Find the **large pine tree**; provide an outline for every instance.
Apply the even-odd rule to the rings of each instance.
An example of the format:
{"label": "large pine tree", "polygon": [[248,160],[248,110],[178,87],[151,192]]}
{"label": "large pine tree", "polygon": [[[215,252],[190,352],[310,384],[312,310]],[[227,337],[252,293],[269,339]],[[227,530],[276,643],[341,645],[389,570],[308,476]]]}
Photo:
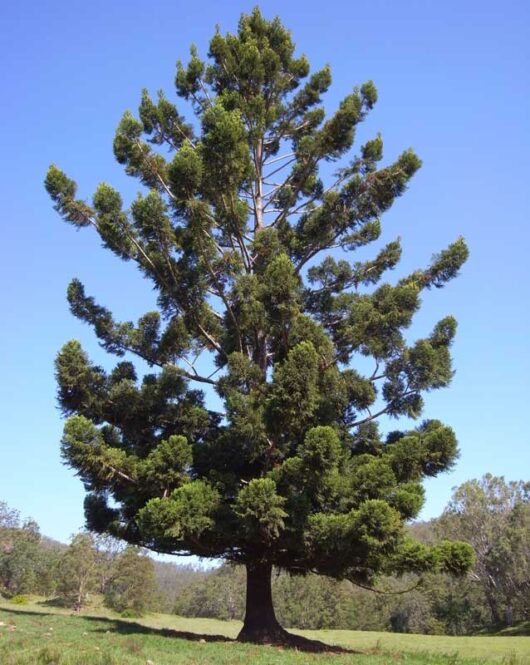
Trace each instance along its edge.
{"label": "large pine tree", "polygon": [[[418,514],[423,502],[422,478],[450,469],[458,453],[454,432],[437,420],[428,420],[413,429],[381,436],[377,424],[380,417],[421,417],[422,393],[448,385],[453,374],[449,350],[457,325],[451,315],[437,323],[429,336],[408,346],[403,335],[420,305],[421,292],[452,280],[468,255],[462,238],[434,257],[431,265],[390,284],[381,280],[401,259],[399,239],[381,247],[370,261],[349,261],[349,253],[379,240],[381,216],[402,195],[421,162],[412,150],[404,151],[394,163],[378,168],[384,146],[379,135],[348,158],[357,126],[377,102],[374,83],[366,82],[345,97],[334,114],[326,118],[321,99],[332,83],[329,67],[310,74],[306,57],[296,57],[291,36],[278,19],[267,21],[257,9],[241,17],[237,34],[213,35],[206,64],[192,47],[189,64],[177,63],[176,94],[191,105],[196,119],[191,125],[161,92],[155,101],[144,90],[137,118],[126,112],[118,127],[113,147],[117,159],[146,189],[126,210],[119,193],[106,183],[98,187],[91,205],[76,197],[76,183],[52,165],[45,185],[63,219],[78,227],[94,227],[105,246],[125,261],[133,261],[157,289],[157,309],[141,316],[137,323],[118,321],[89,295],[77,278],[67,288],[72,314],[91,325],[105,350],[124,359],[109,374],[91,362],[77,341],[67,342],[56,361],[60,405],[67,416],[61,453],[85,484],[87,527],[160,552],[224,558],[247,566],[247,606],[241,640],[284,642],[290,638],[275,620],[270,588],[273,565],[295,574],[314,572],[371,586],[380,573],[442,569],[462,574],[473,556],[464,544],[445,542],[431,549],[409,539],[403,525]],[[221,412],[209,409],[200,387],[211,385],[224,404]],[[129,358],[137,356],[154,369],[140,378]],[[365,376],[354,367],[360,357],[373,359],[373,369]],[[211,373],[199,371],[196,361],[205,354],[211,356]],[[320,178],[334,161],[338,168],[332,177]]]}

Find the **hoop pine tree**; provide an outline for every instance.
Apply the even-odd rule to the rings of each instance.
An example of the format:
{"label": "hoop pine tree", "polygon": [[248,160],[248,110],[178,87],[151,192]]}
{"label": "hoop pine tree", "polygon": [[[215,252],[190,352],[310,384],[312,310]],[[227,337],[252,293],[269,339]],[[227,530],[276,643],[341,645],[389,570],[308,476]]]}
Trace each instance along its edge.
{"label": "hoop pine tree", "polygon": [[[177,63],[176,94],[191,104],[196,120],[191,125],[161,92],[155,101],[144,90],[137,118],[127,111],[119,124],[114,142],[116,160],[145,187],[126,211],[119,193],[106,183],[98,186],[91,205],[76,197],[77,184],[55,166],[50,167],[45,184],[59,214],[76,227],[93,227],[106,247],[124,261],[133,261],[156,288],[158,309],[146,313],[135,323],[118,321],[74,279],[67,289],[72,314],[92,326],[104,350],[123,358],[110,373],[92,363],[77,340],[68,342],[58,354],[56,365],[60,404],[66,417],[61,454],[84,482],[86,526],[158,552],[221,558],[247,566],[246,614],[239,640],[287,644],[297,640],[276,622],[271,593],[272,567],[294,574],[317,573],[371,587],[380,574],[439,570],[463,575],[473,562],[473,551],[464,543],[444,542],[430,548],[412,540],[403,527],[419,513],[424,497],[421,479],[450,469],[458,454],[454,431],[437,420],[424,421],[414,429],[381,435],[377,419],[422,416],[422,393],[448,385],[453,375],[449,350],[457,325],[450,315],[437,323],[429,336],[408,346],[404,337],[426,289],[443,286],[456,275],[469,253],[462,238],[434,257],[431,265],[390,284],[381,280],[400,261],[400,240],[387,243],[371,260],[351,262],[346,256],[380,238],[380,217],[406,189],[421,162],[412,150],[404,151],[393,164],[378,168],[384,146],[379,135],[349,157],[357,127],[377,101],[375,85],[369,81],[347,95],[332,116],[326,118],[321,99],[332,83],[329,67],[311,74],[306,57],[295,57],[291,35],[277,18],[269,22],[257,10],[241,17],[237,34],[213,35],[206,63],[192,47],[189,64]],[[222,413],[209,408],[200,385],[211,385],[223,402]],[[130,358],[136,355],[154,369],[139,379]],[[373,358],[373,371],[366,376],[355,369],[355,359]],[[322,165],[340,161],[341,168],[323,182]],[[200,373],[197,358],[211,356],[212,373]]]}

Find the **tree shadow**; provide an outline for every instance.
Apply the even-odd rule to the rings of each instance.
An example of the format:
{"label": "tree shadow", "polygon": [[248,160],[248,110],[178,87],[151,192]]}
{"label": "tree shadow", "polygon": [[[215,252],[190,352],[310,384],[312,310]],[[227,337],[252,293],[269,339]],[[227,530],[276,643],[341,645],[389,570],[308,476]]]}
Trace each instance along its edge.
{"label": "tree shadow", "polygon": [[111,619],[107,617],[101,618],[94,616],[84,616],[83,618],[93,621],[105,621],[108,627],[101,627],[93,629],[93,632],[100,633],[105,633],[109,630],[122,635],[130,635],[141,634],[183,639],[190,641],[219,642],[234,642],[235,640],[224,635],[208,634],[204,634],[167,628],[158,628],[146,626],[133,620]]}
{"label": "tree shadow", "polygon": [[45,600],[39,601],[37,604],[40,606],[45,607],[58,608],[67,610],[68,608],[63,601],[59,598],[52,597]]}
{"label": "tree shadow", "polygon": [[501,625],[494,625],[482,630],[478,633],[479,635],[490,636],[508,637],[515,636],[530,636],[530,620],[527,620],[516,623],[511,626]]}
{"label": "tree shadow", "polygon": [[[245,644],[224,635],[204,634],[167,628],[158,628],[146,626],[133,620],[125,620],[103,616],[77,614],[73,612],[67,615],[54,612],[36,611],[27,609],[11,608],[2,607],[0,611],[15,615],[23,615],[36,617],[55,616],[72,616],[81,618],[87,621],[104,625],[91,628],[91,632],[105,634],[109,632],[127,636],[136,635],[152,635],[198,642],[220,642]],[[284,639],[268,646],[279,647],[313,653],[362,654],[363,652],[328,644],[291,633],[286,632]],[[49,604],[43,603],[44,606],[53,606]]]}
{"label": "tree shadow", "polygon": [[[53,616],[71,616],[81,618],[84,620],[95,623],[103,623],[106,625],[97,627],[91,629],[92,632],[104,634],[108,632],[125,635],[146,634],[185,639],[191,641],[222,642],[234,642],[235,640],[223,635],[204,634],[185,631],[181,631],[174,629],[149,627],[131,620],[125,620],[117,618],[109,618],[108,616],[86,615],[81,613],[59,614],[55,612],[37,611],[27,609],[9,608],[2,607],[0,611],[15,615],[23,615],[36,617]],[[43,606],[57,607],[53,605],[44,602]]]}

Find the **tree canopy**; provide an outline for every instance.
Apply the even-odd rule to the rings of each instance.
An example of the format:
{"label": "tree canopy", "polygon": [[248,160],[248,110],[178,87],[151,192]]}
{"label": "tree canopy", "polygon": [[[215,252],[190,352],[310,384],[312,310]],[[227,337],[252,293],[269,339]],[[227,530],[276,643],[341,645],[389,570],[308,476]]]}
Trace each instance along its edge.
{"label": "tree canopy", "polygon": [[530,483],[522,481],[506,482],[504,478],[486,474],[482,479],[469,481],[456,488],[450,503],[438,521],[437,530],[446,536],[462,539],[472,544],[476,554],[476,561],[471,577],[481,590],[491,614],[491,620],[494,625],[510,624],[516,619],[527,619],[530,614]]}
{"label": "tree canopy", "polygon": [[[377,423],[380,417],[421,419],[424,393],[448,385],[453,375],[450,351],[457,323],[450,315],[437,323],[428,337],[409,343],[405,336],[425,290],[442,287],[457,274],[469,253],[462,237],[436,255],[429,265],[391,283],[383,278],[400,262],[400,238],[379,247],[371,259],[351,261],[350,254],[379,240],[382,216],[403,193],[422,162],[411,149],[403,152],[394,162],[380,167],[384,144],[379,134],[351,154],[357,128],[378,100],[371,80],[353,89],[330,116],[324,112],[323,97],[331,84],[330,67],[311,73],[306,57],[297,57],[291,35],[278,18],[269,21],[257,10],[241,17],[236,34],[214,34],[205,62],[193,46],[188,64],[176,63],[176,97],[193,109],[192,123],[161,91],[156,99],[143,91],[137,117],[126,111],[113,139],[116,159],[144,189],[127,207],[112,186],[102,182],[89,203],[77,197],[77,184],[55,166],[50,166],[45,185],[60,215],[76,227],[93,227],[106,247],[124,261],[133,261],[156,289],[157,308],[142,315],[137,322],[119,321],[74,279],[67,289],[71,313],[92,326],[104,350],[122,358],[110,373],[92,363],[78,341],[69,341],[56,357],[60,404],[66,417],[61,454],[84,482],[87,527],[160,552],[220,557],[247,565],[247,608],[241,639],[276,641],[286,639],[273,614],[269,575],[273,565],[297,575],[310,571],[370,587],[381,573],[435,570],[464,573],[473,561],[470,546],[447,541],[429,548],[405,535],[404,523],[417,515],[423,503],[422,479],[450,469],[458,455],[454,431],[436,419],[423,421],[415,428],[382,435]],[[213,410],[200,387],[216,391],[223,409]],[[135,355],[153,369],[141,376],[131,361]]]}

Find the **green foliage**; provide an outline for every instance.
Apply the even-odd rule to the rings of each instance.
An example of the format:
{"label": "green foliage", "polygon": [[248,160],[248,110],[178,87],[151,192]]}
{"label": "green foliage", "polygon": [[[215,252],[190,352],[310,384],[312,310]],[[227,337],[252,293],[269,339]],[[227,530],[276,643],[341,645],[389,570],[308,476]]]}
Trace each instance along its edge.
{"label": "green foliage", "polygon": [[202,535],[205,539],[211,534],[214,523],[214,516],[219,504],[219,493],[204,481],[196,480],[176,489],[167,500],[155,498],[150,500],[138,515],[139,525],[146,538],[155,543],[159,540],[163,543],[165,539],[199,539]]}
{"label": "green foliage", "polygon": [[487,473],[482,479],[467,482],[456,489],[451,502],[437,524],[438,531],[450,538],[459,538],[468,542],[476,551],[476,563],[474,567],[474,577],[483,597],[481,603],[488,608],[491,623],[498,625],[507,624],[526,619],[529,611],[528,602],[530,595],[530,546],[530,484],[522,481],[511,483]]}
{"label": "green foliage", "polygon": [[16,605],[27,605],[29,602],[29,596],[20,594],[17,594],[10,599],[10,602]]}
{"label": "green foliage", "polygon": [[140,616],[156,605],[156,583],[154,566],[151,560],[135,548],[129,545],[113,562],[113,568],[105,594],[105,604],[109,607],[116,610],[129,617]]}
{"label": "green foliage", "polygon": [[51,595],[55,585],[55,578],[53,571],[57,557],[57,551],[51,547],[47,547],[43,544],[38,526],[33,520],[22,521],[19,514],[16,510],[10,510],[6,504],[0,501],[0,593],[12,598],[16,597],[23,598],[25,594],[32,593]]}
{"label": "green foliage", "polygon": [[64,551],[59,560],[60,574],[56,593],[64,605],[79,611],[86,605],[90,594],[97,589],[97,554],[93,537],[88,533],[79,533],[73,537],[69,547]]}
{"label": "green foliage", "polygon": [[[384,438],[376,428],[379,417],[420,419],[424,393],[449,385],[453,372],[449,350],[457,327],[453,317],[443,318],[428,337],[409,344],[405,336],[425,290],[443,286],[457,274],[468,254],[462,238],[434,256],[430,265],[389,283],[382,278],[396,267],[402,254],[399,239],[380,247],[370,261],[350,261],[348,253],[379,240],[382,214],[404,193],[422,161],[409,148],[384,167],[381,135],[362,144],[358,155],[350,154],[359,126],[378,100],[371,80],[353,88],[328,116],[321,101],[331,82],[330,67],[311,73],[306,57],[297,57],[290,33],[278,19],[266,20],[257,8],[240,19],[237,34],[213,35],[206,63],[193,46],[189,64],[177,63],[176,95],[191,106],[197,122],[187,124],[177,106],[161,93],[155,103],[144,90],[137,118],[127,111],[117,129],[113,148],[117,161],[147,189],[126,209],[119,193],[105,182],[98,187],[90,206],[77,198],[77,185],[53,165],[44,183],[60,215],[75,226],[93,226],[105,246],[123,260],[132,260],[156,289],[157,307],[134,322],[119,322],[74,279],[67,292],[72,314],[92,326],[103,348],[115,356],[136,355],[154,369],[139,378],[131,362],[120,360],[112,372],[94,365],[76,340],[66,343],[56,361],[60,405],[67,416],[61,454],[85,484],[87,526],[157,551],[219,557],[249,565],[258,560],[294,573],[310,571],[371,585],[380,574],[434,569],[462,575],[472,563],[470,551],[461,545],[411,547],[404,535],[404,522],[418,514],[423,500],[420,480],[450,470],[458,454],[453,430],[434,419]],[[198,385],[214,388],[222,404],[221,412],[210,410]],[[372,359],[374,369],[363,376],[354,366],[361,355]],[[325,184],[326,164],[333,162],[338,168]],[[208,357],[214,371],[203,371]]]}
{"label": "green foliage", "polygon": [[234,512],[241,518],[242,526],[250,546],[255,542],[262,540],[272,542],[277,539],[284,526],[284,519],[288,515],[282,508],[286,500],[276,493],[276,486],[273,480],[269,478],[254,479],[239,492],[235,505]]}
{"label": "green foliage", "polygon": [[200,567],[189,565],[178,564],[167,562],[153,561],[157,586],[157,601],[156,612],[172,613],[185,588],[189,586],[192,582],[199,580],[204,580],[209,573]]}
{"label": "green foliage", "polygon": [[243,619],[245,604],[245,572],[241,566],[223,565],[218,569],[198,578],[192,578],[183,588],[175,600],[175,604],[172,609],[177,615],[193,617],[214,618],[224,620]]}

